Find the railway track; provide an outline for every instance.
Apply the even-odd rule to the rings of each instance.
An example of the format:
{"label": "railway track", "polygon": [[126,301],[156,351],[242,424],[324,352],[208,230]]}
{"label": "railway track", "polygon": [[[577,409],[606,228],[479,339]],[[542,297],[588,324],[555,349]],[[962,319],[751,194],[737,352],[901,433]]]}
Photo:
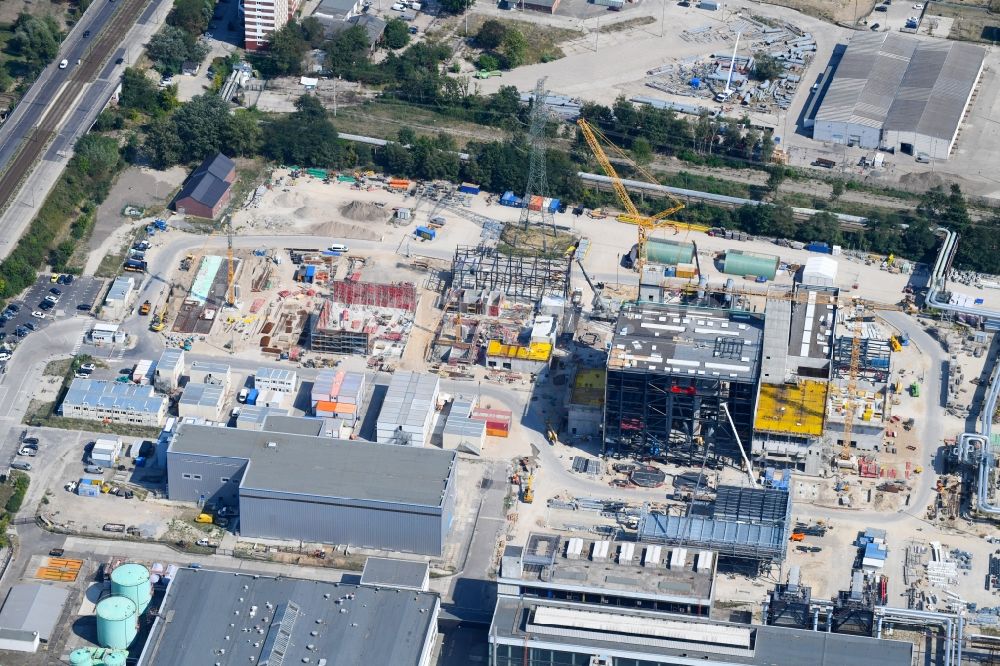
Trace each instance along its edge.
{"label": "railway track", "polygon": [[145,8],[150,0],[121,0],[120,7],[95,38],[92,46],[79,65],[72,65],[71,73],[62,87],[43,112],[41,121],[22,142],[16,155],[10,162],[8,167],[0,176],[0,210],[6,209],[32,168],[55,136],[62,120],[72,109],[75,103],[87,86],[95,80],[98,73]]}

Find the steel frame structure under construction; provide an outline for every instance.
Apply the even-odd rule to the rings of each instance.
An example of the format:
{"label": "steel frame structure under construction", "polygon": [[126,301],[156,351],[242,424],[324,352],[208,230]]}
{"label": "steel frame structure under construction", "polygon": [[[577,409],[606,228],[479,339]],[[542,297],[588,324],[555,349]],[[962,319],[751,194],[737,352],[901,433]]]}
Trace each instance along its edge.
{"label": "steel frame structure under construction", "polygon": [[452,287],[482,290],[500,290],[509,298],[537,301],[544,295],[551,294],[567,297],[570,283],[571,256],[554,259],[544,258],[536,255],[526,256],[515,256],[499,253],[495,247],[480,245],[475,247],[459,246],[456,250],[452,266]]}
{"label": "steel frame structure under construction", "polygon": [[[744,446],[750,446],[759,378],[763,323],[763,316],[742,311],[645,303],[624,306],[615,327],[616,333],[609,356],[605,400],[603,454],[617,457],[628,456],[700,459],[707,445],[714,455],[741,457],[732,425]],[[726,403],[732,424],[722,406]]]}

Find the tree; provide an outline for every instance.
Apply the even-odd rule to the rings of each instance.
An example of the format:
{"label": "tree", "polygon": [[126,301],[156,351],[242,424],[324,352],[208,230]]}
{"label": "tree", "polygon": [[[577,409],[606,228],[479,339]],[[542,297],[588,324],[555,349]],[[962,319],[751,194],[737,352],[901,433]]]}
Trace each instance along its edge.
{"label": "tree", "polygon": [[410,41],[409,29],[405,21],[398,18],[394,18],[387,23],[383,35],[386,46],[391,49],[399,49],[405,47]]}
{"label": "tree", "polygon": [[780,77],[784,70],[782,63],[776,58],[767,53],[762,52],[754,54],[755,65],[754,66],[754,76],[760,80],[774,80]]}
{"label": "tree", "polygon": [[266,79],[284,76],[301,74],[303,70],[303,61],[310,45],[304,36],[298,23],[292,21],[287,24],[272,34],[269,41],[269,48],[267,52],[252,56],[253,63]]}
{"label": "tree", "polygon": [[83,136],[77,141],[71,163],[78,172],[95,181],[109,178],[116,172],[121,159],[118,147],[117,141],[113,138],[91,133]]}
{"label": "tree", "polygon": [[442,0],[441,5],[446,12],[453,14],[461,14],[474,4],[474,0]]}
{"label": "tree", "polygon": [[490,19],[483,23],[475,35],[474,42],[477,47],[490,50],[496,49],[502,44],[507,31],[506,26],[498,20]]}
{"label": "tree", "polygon": [[842,196],[846,188],[844,181],[841,179],[837,179],[832,182],[831,187],[831,199],[835,200]]}
{"label": "tree", "polygon": [[51,16],[36,17],[22,12],[15,23],[13,34],[8,44],[9,51],[24,58],[27,62],[30,73],[35,74],[45,67],[57,55],[62,36],[59,26]]}
{"label": "tree", "polygon": [[786,175],[784,167],[779,166],[772,166],[768,168],[769,176],[766,187],[770,192],[777,192]]}
{"label": "tree", "polygon": [[320,48],[326,40],[324,25],[314,16],[310,16],[303,19],[299,22],[299,26],[303,39],[308,43],[311,48]]}
{"label": "tree", "polygon": [[161,74],[175,74],[180,72],[184,62],[189,60],[199,62],[208,54],[208,48],[194,36],[179,27],[167,25],[161,31],[154,35],[147,46],[147,52],[155,67]]}
{"label": "tree", "polygon": [[175,125],[172,119],[164,117],[156,120],[150,124],[146,131],[142,149],[142,153],[148,159],[152,166],[158,169],[164,169],[179,163],[181,159],[181,148]]}
{"label": "tree", "polygon": [[408,149],[397,143],[389,143],[381,150],[380,157],[380,163],[387,172],[394,175],[407,176],[412,173],[413,161]]}
{"label": "tree", "polygon": [[223,151],[229,156],[251,156],[257,153],[261,144],[263,133],[255,112],[247,109],[237,109],[222,129],[221,140]]}
{"label": "tree", "polygon": [[400,144],[404,146],[412,145],[416,140],[416,134],[412,128],[405,126],[400,128],[397,134],[397,139]]}
{"label": "tree", "polygon": [[356,25],[339,33],[327,43],[327,68],[334,74],[348,73],[349,70],[367,61],[369,50],[369,41],[367,33],[363,27]]}
{"label": "tree", "polygon": [[265,128],[262,149],[264,154],[279,162],[324,167],[337,166],[344,157],[336,130],[319,100],[311,95],[304,95],[296,101],[296,111],[272,122]]}
{"label": "tree", "polygon": [[477,68],[483,71],[491,72],[499,69],[500,67],[497,58],[492,55],[484,53],[479,56],[476,63]]}
{"label": "tree", "polygon": [[173,120],[178,138],[183,149],[183,156],[189,161],[199,161],[223,147],[223,131],[230,122],[229,105],[218,96],[213,94],[204,94],[193,98],[174,113]]}
{"label": "tree", "polygon": [[527,55],[528,47],[528,43],[522,32],[516,29],[510,29],[505,34],[500,48],[500,52],[504,57],[507,69],[513,69],[524,64]]}
{"label": "tree", "polygon": [[207,30],[213,13],[213,2],[206,2],[206,0],[175,0],[173,8],[167,18],[167,24],[183,29],[192,36],[199,36]]}
{"label": "tree", "polygon": [[176,89],[173,85],[165,89],[160,89],[148,78],[143,70],[129,67],[125,71],[122,78],[122,89],[119,101],[119,107],[128,110],[133,110],[156,116],[170,110],[176,106]]}
{"label": "tree", "polygon": [[633,140],[631,149],[633,157],[637,163],[644,164],[650,162],[652,155],[652,149],[648,140],[644,137],[640,136]]}
{"label": "tree", "polygon": [[5,63],[0,63],[0,93],[6,92],[10,88],[13,83],[13,79],[8,71]]}

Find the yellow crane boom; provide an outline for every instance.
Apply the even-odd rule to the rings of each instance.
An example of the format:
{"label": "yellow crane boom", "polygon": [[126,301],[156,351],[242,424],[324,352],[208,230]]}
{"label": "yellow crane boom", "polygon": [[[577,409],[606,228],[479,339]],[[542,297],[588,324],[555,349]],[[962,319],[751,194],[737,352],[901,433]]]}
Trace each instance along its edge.
{"label": "yellow crane boom", "polygon": [[596,128],[588,123],[585,119],[579,118],[577,123],[586,142],[602,169],[611,181],[612,187],[625,212],[617,217],[619,221],[637,225],[637,233],[638,237],[636,266],[641,274],[645,258],[645,252],[649,229],[669,226],[678,231],[681,227],[705,231],[707,227],[667,221],[666,218],[684,208],[684,204],[670,193],[665,193],[673,205],[659,213],[651,216],[640,213],[631,198],[622,180],[603,147],[602,142],[607,145],[621,158],[651,183],[657,183],[656,179],[640,167]]}

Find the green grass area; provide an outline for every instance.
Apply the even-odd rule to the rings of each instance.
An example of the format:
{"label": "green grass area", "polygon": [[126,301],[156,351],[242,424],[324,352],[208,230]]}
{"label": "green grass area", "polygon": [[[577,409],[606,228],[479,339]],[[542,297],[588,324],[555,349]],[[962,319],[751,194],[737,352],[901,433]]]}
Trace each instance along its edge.
{"label": "green grass area", "polygon": [[[476,34],[482,24],[487,20],[494,19],[511,28],[519,30],[525,37],[528,47],[522,66],[552,61],[566,56],[559,46],[562,42],[582,36],[580,31],[513,19],[492,17],[478,14],[468,16],[468,34],[470,38]],[[464,34],[464,20],[457,34]]]}
{"label": "green grass area", "polygon": [[[954,19],[947,37],[950,39],[986,43],[992,44],[1000,40],[1000,14],[990,12],[989,7],[972,4],[961,5],[954,2],[929,2],[924,17],[939,16]],[[929,17],[924,20],[934,20]]]}
{"label": "green grass area", "polygon": [[443,132],[451,136],[459,148],[463,147],[470,141],[481,141],[493,138],[503,130],[489,128],[489,137],[484,132],[483,126],[449,117],[444,114],[399,102],[387,100],[369,102],[357,107],[340,108],[338,115],[333,121],[339,132],[354,133],[394,140],[402,127],[411,128],[418,136],[436,137],[438,133]]}
{"label": "green grass area", "polygon": [[652,16],[640,16],[600,27],[599,34],[606,34],[619,32],[654,23],[658,20]]}

